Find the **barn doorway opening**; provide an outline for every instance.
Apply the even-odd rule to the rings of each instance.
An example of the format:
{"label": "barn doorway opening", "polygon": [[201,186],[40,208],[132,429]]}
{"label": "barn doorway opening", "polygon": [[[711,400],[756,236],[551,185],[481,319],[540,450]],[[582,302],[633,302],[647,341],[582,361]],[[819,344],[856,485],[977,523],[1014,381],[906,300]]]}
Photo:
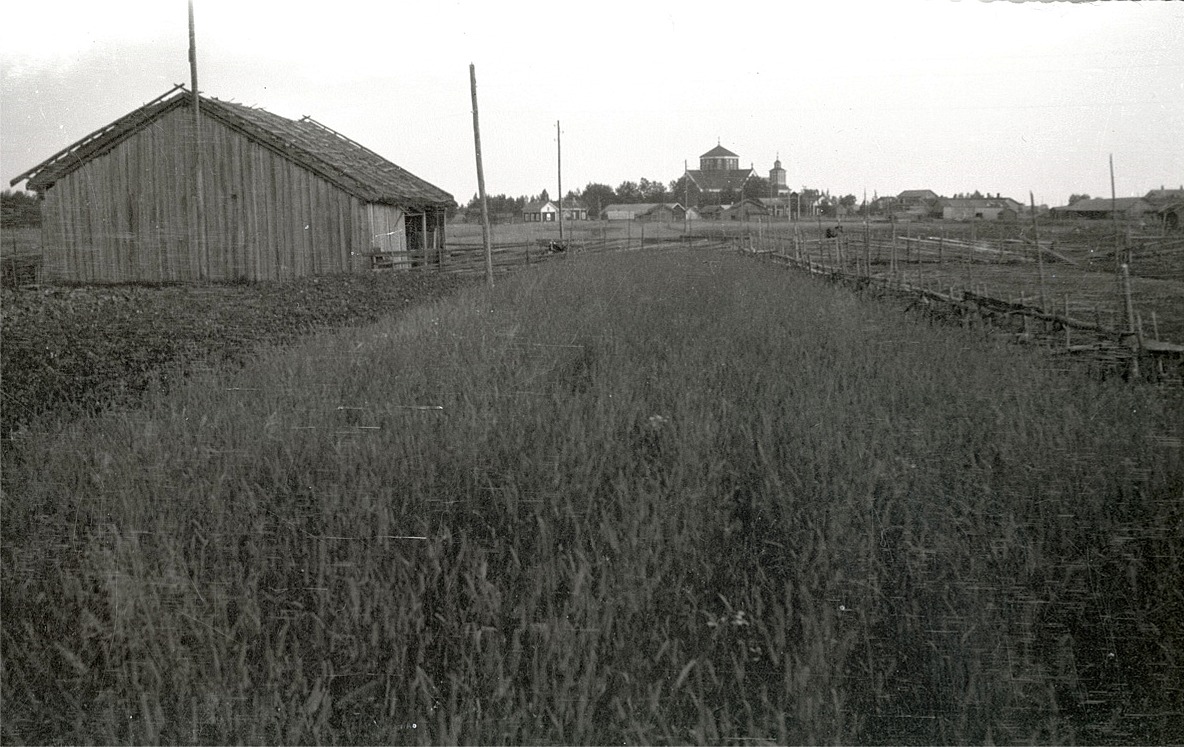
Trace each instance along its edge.
{"label": "barn doorway opening", "polygon": [[405,223],[406,243],[412,266],[417,267],[429,265],[440,266],[444,265],[445,235],[445,216],[444,211],[429,209],[424,211],[407,213]]}

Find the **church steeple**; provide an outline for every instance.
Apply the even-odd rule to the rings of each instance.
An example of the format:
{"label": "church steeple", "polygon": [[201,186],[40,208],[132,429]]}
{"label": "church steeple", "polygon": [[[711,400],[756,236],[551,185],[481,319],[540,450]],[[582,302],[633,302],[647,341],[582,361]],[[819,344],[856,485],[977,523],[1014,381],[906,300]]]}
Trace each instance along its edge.
{"label": "church steeple", "polygon": [[775,198],[786,195],[790,192],[787,185],[786,170],[782,166],[778,153],[772,169],[769,171],[769,180],[770,196]]}

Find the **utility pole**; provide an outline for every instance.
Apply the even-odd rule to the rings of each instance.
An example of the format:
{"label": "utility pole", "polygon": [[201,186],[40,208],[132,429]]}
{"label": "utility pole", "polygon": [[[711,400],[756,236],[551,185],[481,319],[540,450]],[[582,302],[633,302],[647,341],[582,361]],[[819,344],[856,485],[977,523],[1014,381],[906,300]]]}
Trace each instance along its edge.
{"label": "utility pole", "polygon": [[559,239],[562,244],[564,238],[564,213],[562,183],[561,148],[561,136],[560,123],[557,119],[556,125],[557,137],[557,159],[558,181],[559,219]]}
{"label": "utility pole", "polygon": [[493,274],[492,253],[488,207],[485,185],[481,149],[475,69],[475,65],[470,63],[470,75],[475,151],[479,194],[481,205],[482,223],[487,287],[492,291],[493,285]]}
{"label": "utility pole", "polygon": [[199,267],[199,274],[202,279],[210,279],[210,264],[205,223],[204,194],[201,149],[200,100],[198,89],[198,81],[193,0],[188,1],[189,57],[191,77],[193,118],[193,136],[194,206],[191,211],[192,223],[190,233],[191,250],[196,254]]}

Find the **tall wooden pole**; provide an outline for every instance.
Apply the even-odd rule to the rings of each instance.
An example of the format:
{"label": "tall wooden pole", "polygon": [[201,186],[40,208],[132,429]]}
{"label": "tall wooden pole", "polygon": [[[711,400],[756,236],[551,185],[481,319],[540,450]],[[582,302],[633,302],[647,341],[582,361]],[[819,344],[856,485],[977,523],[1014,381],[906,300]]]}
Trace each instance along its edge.
{"label": "tall wooden pole", "polygon": [[862,213],[863,211],[864,245],[864,266],[868,277],[871,277],[870,260],[870,248],[869,244],[870,238],[870,229],[868,220],[868,205],[866,197],[866,187],[863,191]]}
{"label": "tall wooden pole", "polygon": [[1040,301],[1040,307],[1042,311],[1047,309],[1045,291],[1045,279],[1042,256],[1042,252],[1039,242],[1039,237],[1033,193],[1030,190],[1030,204],[1032,213],[1032,217],[1034,237],[1038,266],[1038,270]]}
{"label": "tall wooden pole", "polygon": [[1109,155],[1109,164],[1111,195],[1112,221],[1114,226],[1115,236],[1115,263],[1116,269],[1119,269],[1125,260],[1122,254],[1121,240],[1118,222],[1118,213],[1116,205],[1116,197],[1115,182],[1113,160],[1113,154]]}
{"label": "tall wooden pole", "polygon": [[205,222],[204,195],[201,149],[200,102],[198,87],[196,44],[193,1],[189,0],[188,6],[189,55],[191,77],[193,120],[193,136],[194,206],[191,212],[193,223],[190,231],[191,247],[198,257],[199,273],[203,280],[210,277],[209,257]]}
{"label": "tall wooden pole", "polygon": [[688,164],[684,158],[684,205],[684,235],[689,234],[689,185]]}
{"label": "tall wooden pole", "polygon": [[559,219],[559,239],[561,243],[564,238],[564,217],[563,202],[562,179],[561,150],[561,134],[560,123],[557,119],[556,125],[557,137],[557,159],[558,181]]}
{"label": "tall wooden pole", "polygon": [[481,206],[483,241],[485,253],[486,280],[488,288],[493,289],[493,275],[492,252],[489,217],[482,160],[479,126],[478,105],[475,71],[475,65],[470,63],[470,75],[475,152],[479,194]]}

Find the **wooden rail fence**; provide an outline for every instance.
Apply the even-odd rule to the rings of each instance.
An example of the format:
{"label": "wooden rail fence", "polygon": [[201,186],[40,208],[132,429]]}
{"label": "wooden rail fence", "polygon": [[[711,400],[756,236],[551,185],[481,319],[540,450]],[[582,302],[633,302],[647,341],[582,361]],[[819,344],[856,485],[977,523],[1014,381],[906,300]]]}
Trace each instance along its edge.
{"label": "wooden rail fence", "polygon": [[[831,240],[829,250],[825,240],[795,245],[793,253],[758,248],[755,243],[732,242],[740,250],[781,265],[795,268],[830,280],[862,288],[873,287],[912,298],[923,306],[943,308],[964,317],[990,318],[997,324],[1017,320],[1022,327],[1018,339],[1054,341],[1060,352],[1088,356],[1093,359],[1126,366],[1130,375],[1184,385],[1184,344],[1146,336],[1140,315],[1128,312],[1131,323],[1122,328],[1073,317],[1069,314],[1067,300],[1065,313],[1049,310],[1042,305],[998,298],[981,291],[951,285],[939,290],[925,286],[920,274],[910,283],[899,252],[917,251],[917,247],[901,247],[895,243],[879,242],[880,259],[873,259],[872,247],[878,242],[864,242],[862,259],[846,242]],[[888,267],[890,272],[877,274],[873,269],[878,264]],[[909,260],[912,265],[923,260],[914,253]],[[939,244],[935,250],[940,253],[944,247]],[[1130,305],[1129,284],[1126,299]]]}
{"label": "wooden rail fence", "polygon": [[27,253],[3,256],[0,260],[0,283],[3,287],[16,288],[25,286],[38,285],[41,279],[42,263],[42,256],[38,254]]}

